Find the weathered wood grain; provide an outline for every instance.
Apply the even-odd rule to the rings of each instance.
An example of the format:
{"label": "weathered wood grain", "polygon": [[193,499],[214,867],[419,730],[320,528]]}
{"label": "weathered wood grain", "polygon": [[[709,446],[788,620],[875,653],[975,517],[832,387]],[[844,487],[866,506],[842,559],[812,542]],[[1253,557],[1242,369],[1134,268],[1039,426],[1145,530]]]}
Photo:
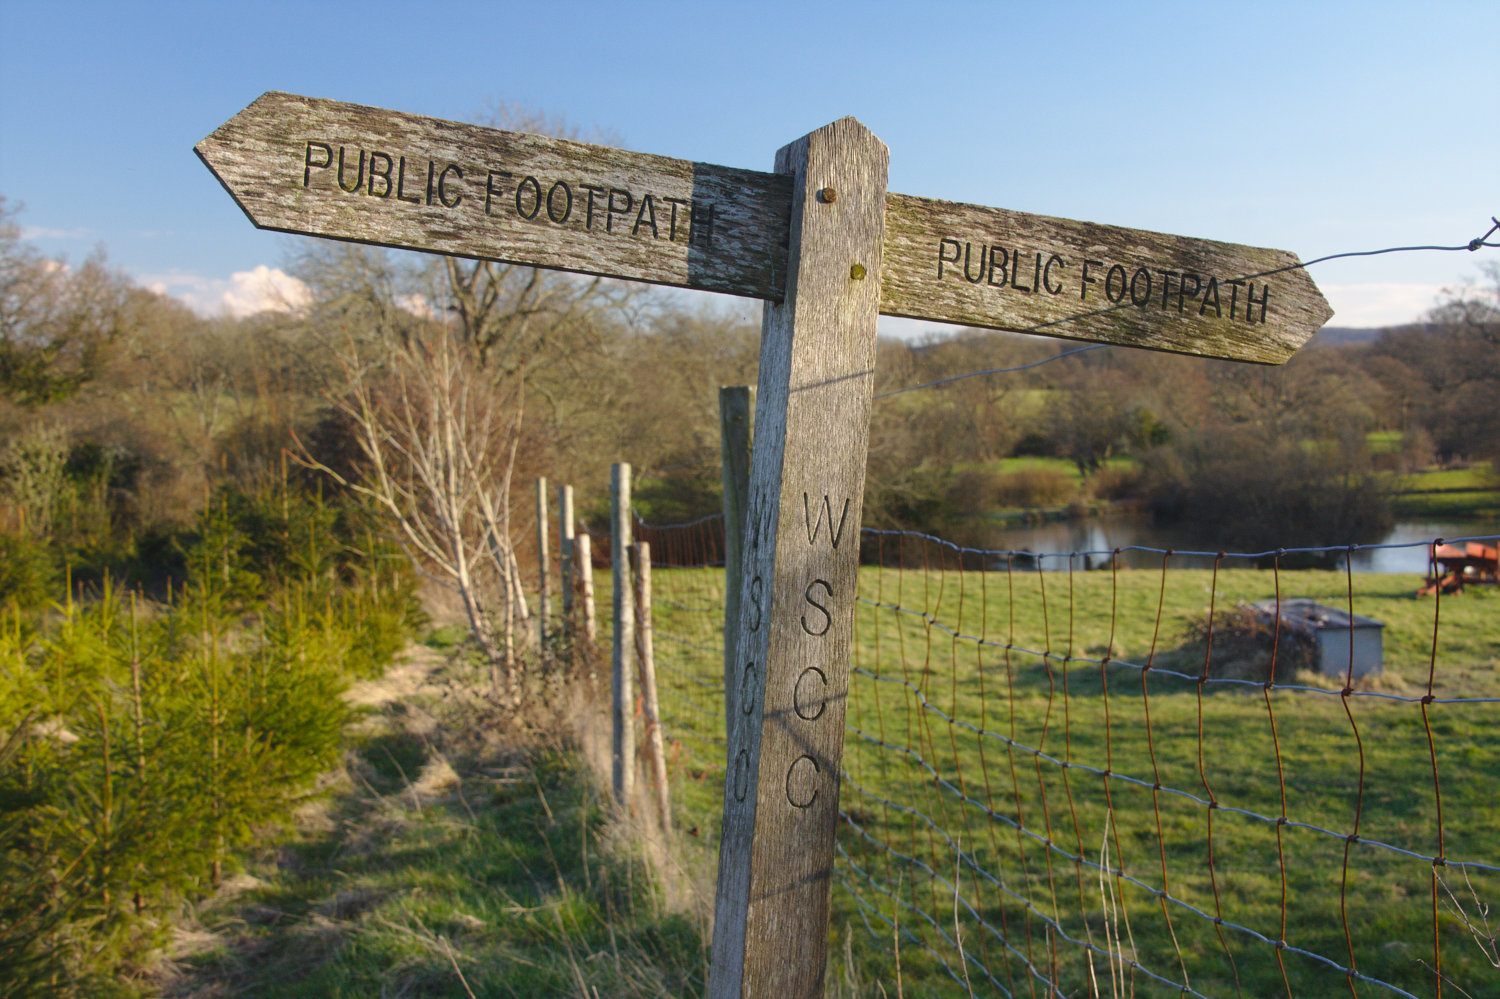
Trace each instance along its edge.
{"label": "weathered wood grain", "polygon": [[197,153],[256,225],[262,228],[764,298],[781,297],[790,196],[786,178],[338,102],[269,91],[197,145]]}
{"label": "weathered wood grain", "polygon": [[611,545],[613,605],[611,700],[612,718],[612,783],[616,809],[627,816],[632,806],[636,760],[634,725],[635,700],[634,681],[637,665],[637,653],[635,635],[635,606],[629,553],[633,544],[631,501],[631,466],[627,463],[614,463],[611,469]]}
{"label": "weathered wood grain", "polygon": [[637,645],[641,688],[641,705],[646,725],[645,746],[651,770],[652,790],[656,817],[662,834],[670,839],[672,832],[669,780],[665,754],[654,659],[654,635],[652,617],[651,552],[649,543],[642,541],[632,546],[636,588]]}
{"label": "weathered wood grain", "polygon": [[724,668],[726,736],[733,731],[736,714],[734,691],[743,566],[742,543],[749,486],[750,457],[751,395],[749,386],[722,386],[719,391],[721,437],[721,469],[725,540]]}
{"label": "weathered wood grain", "polygon": [[544,660],[550,658],[549,638],[550,618],[550,595],[548,533],[548,484],[545,477],[537,477],[536,482],[536,534],[538,573],[538,610],[537,614],[539,651]]}
{"label": "weathered wood grain", "polygon": [[881,310],[884,314],[1159,350],[1268,363],[1285,362],[1333,313],[1294,253],[902,195],[892,194],[888,200]]}
{"label": "weathered wood grain", "polygon": [[786,299],[765,307],[746,531],[735,693],[740,715],[731,731],[716,898],[710,997],[797,999],[822,996],[834,846],[875,348],[888,158],[885,146],[856,120],[846,117],[780,150],[776,170],[795,179]]}
{"label": "weathered wood grain", "polygon": [[574,637],[574,595],[576,586],[574,493],[572,485],[558,486],[559,522],[559,545],[562,634],[568,641]]}
{"label": "weathered wood grain", "polygon": [[597,622],[591,542],[591,536],[586,532],[575,536],[575,563],[579,576],[578,593],[581,609],[583,640],[588,651],[584,658],[588,665],[587,681],[590,689],[596,689],[596,676],[592,665],[595,660],[593,651],[597,643]]}

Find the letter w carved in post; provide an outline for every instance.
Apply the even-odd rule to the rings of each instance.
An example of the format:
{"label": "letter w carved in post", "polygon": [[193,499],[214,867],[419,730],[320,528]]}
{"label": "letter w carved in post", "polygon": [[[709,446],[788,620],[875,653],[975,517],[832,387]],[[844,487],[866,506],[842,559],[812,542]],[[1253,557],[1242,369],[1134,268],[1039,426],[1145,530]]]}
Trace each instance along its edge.
{"label": "letter w carved in post", "polygon": [[834,550],[838,548],[850,505],[850,500],[845,498],[837,525],[835,527],[831,506],[831,498],[825,494],[815,520],[811,511],[812,504],[808,493],[804,492],[804,516],[809,545],[815,544],[821,529],[826,513],[831,545]]}
{"label": "letter w carved in post", "polygon": [[751,552],[758,552],[763,544],[773,544],[772,520],[774,513],[770,498],[763,487],[751,492],[748,503],[746,532]]}

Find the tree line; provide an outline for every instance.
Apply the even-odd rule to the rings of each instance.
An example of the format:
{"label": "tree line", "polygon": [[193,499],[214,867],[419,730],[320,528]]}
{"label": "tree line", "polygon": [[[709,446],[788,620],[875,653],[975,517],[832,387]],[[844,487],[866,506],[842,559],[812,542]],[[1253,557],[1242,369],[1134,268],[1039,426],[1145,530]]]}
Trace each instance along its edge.
{"label": "tree line", "polygon": [[[682,297],[600,279],[305,240],[285,264],[309,291],[305,307],[244,318],[203,317],[112,272],[98,256],[73,269],[30,250],[9,213],[0,230],[0,498],[12,534],[21,520],[57,541],[80,572],[162,580],[172,567],[164,536],[224,484],[252,493],[289,475],[305,487],[374,503],[417,563],[468,595],[474,620],[524,621],[530,509],[509,503],[509,486],[541,474],[580,485],[584,516],[603,521],[603,486],[612,460],[636,465],[641,513],[657,523],[687,519],[719,509],[717,386],[754,383],[758,357],[756,309],[686,303]],[[1129,502],[1159,518],[1200,525],[1224,546],[1330,544],[1370,541],[1389,520],[1393,475],[1431,467],[1500,459],[1500,269],[1491,264],[1477,283],[1455,290],[1420,322],[1339,346],[1310,345],[1284,366],[1270,367],[1106,347],[1020,371],[969,378],[876,400],[871,429],[865,522],[982,542],[996,510]],[[879,343],[876,395],[964,373],[1018,367],[1061,352],[1067,342],[966,329]],[[470,508],[450,511],[454,536],[427,535],[445,499],[434,488],[443,476],[469,475]],[[461,425],[468,449],[443,451],[441,428]],[[502,652],[508,626],[488,629]],[[1027,470],[1013,458],[1054,459]]]}

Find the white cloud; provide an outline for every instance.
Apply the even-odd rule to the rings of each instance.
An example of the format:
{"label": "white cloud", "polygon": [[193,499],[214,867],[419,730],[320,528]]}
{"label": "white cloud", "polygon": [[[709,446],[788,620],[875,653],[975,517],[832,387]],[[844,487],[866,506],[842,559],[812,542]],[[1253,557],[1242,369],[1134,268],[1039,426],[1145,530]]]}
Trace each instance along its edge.
{"label": "white cloud", "polygon": [[152,291],[178,298],[202,315],[228,315],[243,317],[264,311],[291,312],[306,305],[310,300],[310,293],[303,282],[277,268],[258,265],[253,270],[233,273],[228,280],[207,278],[186,272],[174,271],[164,275],[150,275],[142,278],[142,283]]}
{"label": "white cloud", "polygon": [[444,317],[442,312],[435,306],[431,302],[426,294],[416,293],[395,296],[395,305],[413,315],[426,319],[441,321]]}
{"label": "white cloud", "polygon": [[97,235],[94,230],[86,228],[77,228],[69,230],[32,226],[23,226],[21,230],[21,238],[26,239],[95,239]]}
{"label": "white cloud", "polygon": [[1374,328],[1399,325],[1416,321],[1439,302],[1445,286],[1437,284],[1393,283],[1367,283],[1363,284],[1319,284],[1320,289],[1336,313],[1329,323],[1334,326]]}

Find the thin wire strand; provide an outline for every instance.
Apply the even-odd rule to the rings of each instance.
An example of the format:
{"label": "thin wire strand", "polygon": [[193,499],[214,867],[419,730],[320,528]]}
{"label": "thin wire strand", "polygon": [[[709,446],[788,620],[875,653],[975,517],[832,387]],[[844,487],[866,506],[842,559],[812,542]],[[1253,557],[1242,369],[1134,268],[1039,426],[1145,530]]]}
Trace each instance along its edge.
{"label": "thin wire strand", "polygon": [[1010,367],[981,370],[948,377],[922,384],[894,390],[874,395],[872,399],[877,400],[897,395],[984,375],[1008,373],[1034,368],[1070,356],[1103,348],[1108,344],[1094,344],[1068,350],[1037,361]]}

